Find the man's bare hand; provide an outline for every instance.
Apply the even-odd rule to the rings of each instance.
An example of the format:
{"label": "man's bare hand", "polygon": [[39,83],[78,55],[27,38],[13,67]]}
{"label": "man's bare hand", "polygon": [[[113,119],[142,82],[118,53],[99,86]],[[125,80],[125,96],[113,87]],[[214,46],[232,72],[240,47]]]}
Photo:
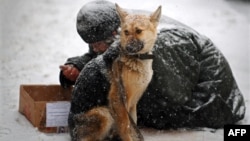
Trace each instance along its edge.
{"label": "man's bare hand", "polygon": [[79,74],[80,73],[78,69],[72,65],[62,65],[58,67],[62,70],[63,75],[68,79],[72,81],[76,81],[77,78]]}

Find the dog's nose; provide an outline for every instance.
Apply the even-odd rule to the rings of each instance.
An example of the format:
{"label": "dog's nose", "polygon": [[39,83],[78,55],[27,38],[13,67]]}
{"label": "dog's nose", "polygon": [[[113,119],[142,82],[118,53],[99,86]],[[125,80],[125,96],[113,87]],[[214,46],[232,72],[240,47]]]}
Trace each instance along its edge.
{"label": "dog's nose", "polygon": [[141,50],[142,50],[144,45],[142,41],[138,40],[132,40],[127,44],[126,49],[128,53],[136,53]]}

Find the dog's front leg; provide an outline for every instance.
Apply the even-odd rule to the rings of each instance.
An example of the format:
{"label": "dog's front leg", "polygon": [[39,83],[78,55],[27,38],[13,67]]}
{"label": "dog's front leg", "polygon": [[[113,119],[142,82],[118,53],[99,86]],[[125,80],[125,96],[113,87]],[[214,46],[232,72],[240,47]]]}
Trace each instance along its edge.
{"label": "dog's front leg", "polygon": [[124,102],[123,102],[121,97],[119,94],[119,90],[116,83],[118,83],[113,81],[111,84],[109,95],[109,104],[111,111],[113,117],[116,123],[118,132],[120,136],[123,141],[133,141],[131,136],[130,135],[130,127],[131,129],[130,123],[129,116],[126,108]]}
{"label": "dog's front leg", "polygon": [[132,117],[133,120],[136,125],[137,123],[137,109],[136,105],[135,105],[131,106],[131,107],[129,111],[131,112],[129,112],[131,117]]}
{"label": "dog's front leg", "polygon": [[111,112],[116,124],[118,132],[120,136],[123,141],[133,141],[130,132],[130,121],[127,109],[126,110],[124,95],[125,97],[125,92],[123,84],[120,76],[121,72],[121,67],[122,69],[121,63],[117,60],[116,59],[113,63],[112,67],[111,78],[111,84],[109,94],[108,96],[109,100],[109,105]]}

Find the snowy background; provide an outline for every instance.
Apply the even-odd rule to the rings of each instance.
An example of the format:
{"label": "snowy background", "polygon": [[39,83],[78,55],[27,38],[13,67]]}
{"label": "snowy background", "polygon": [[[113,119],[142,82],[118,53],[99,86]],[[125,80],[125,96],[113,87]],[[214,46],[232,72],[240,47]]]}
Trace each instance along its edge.
{"label": "snowy background", "polygon": [[[76,32],[75,22],[77,13],[83,4],[91,0],[0,0],[0,30],[0,96],[0,141],[13,141],[17,140],[22,141],[70,141],[69,134],[49,134],[41,133],[28,122],[24,116],[18,113],[19,95],[19,88],[20,84],[59,84],[58,76],[59,74],[59,65],[64,63],[67,58],[72,56],[81,55],[87,51],[87,46]],[[246,117],[239,123],[244,124],[250,124],[250,111],[248,107],[250,106],[250,47],[250,2],[235,0],[154,0],[110,0],[118,3],[122,8],[143,9],[153,11],[160,5],[162,5],[163,14],[180,21],[210,38],[224,54],[228,60],[238,84],[245,97],[247,106]],[[198,131],[186,129],[182,129],[175,131],[159,131],[151,129],[143,129],[143,133],[146,141],[211,141],[223,141],[223,130],[214,130],[206,128]]]}

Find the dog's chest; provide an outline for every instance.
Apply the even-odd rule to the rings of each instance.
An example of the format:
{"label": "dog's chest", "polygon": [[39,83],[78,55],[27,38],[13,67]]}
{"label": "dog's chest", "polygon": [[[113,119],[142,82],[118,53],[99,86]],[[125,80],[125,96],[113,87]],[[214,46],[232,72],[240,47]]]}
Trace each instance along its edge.
{"label": "dog's chest", "polygon": [[122,67],[122,72],[121,76],[126,85],[130,85],[134,87],[141,88],[145,89],[146,88],[148,84],[151,80],[153,74],[152,67],[152,60],[148,59],[149,60],[139,60],[127,59],[124,63],[123,61],[124,65]]}

